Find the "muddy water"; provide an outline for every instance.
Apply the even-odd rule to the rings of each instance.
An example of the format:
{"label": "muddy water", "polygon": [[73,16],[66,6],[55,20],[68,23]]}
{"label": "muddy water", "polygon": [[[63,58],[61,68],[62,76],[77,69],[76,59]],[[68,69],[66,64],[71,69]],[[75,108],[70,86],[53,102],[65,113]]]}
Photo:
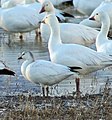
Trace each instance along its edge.
{"label": "muddy water", "polygon": [[[41,92],[40,85],[36,85],[26,80],[25,79],[21,74],[20,68],[23,61],[18,61],[17,58],[20,52],[24,51],[28,51],[30,50],[34,55],[35,59],[40,59],[49,60],[49,56],[47,47],[47,43],[43,43],[39,37],[37,39],[34,32],[26,34],[23,41],[20,41],[18,35],[16,35],[12,37],[10,37],[11,41],[9,45],[8,42],[8,38],[9,40],[8,34],[4,33],[1,28],[0,41],[0,59],[4,61],[6,64],[8,66],[17,73],[17,77],[1,76],[0,77],[0,95],[2,96],[7,95],[24,94],[22,93],[26,94],[28,93],[41,95]],[[85,78],[81,79],[81,91],[84,93],[99,93],[99,92],[103,85],[103,88],[107,80],[108,73],[111,77],[111,72],[107,73],[104,74],[104,71],[100,71],[91,76],[92,75],[90,75]],[[50,92],[52,92],[52,95],[68,95],[72,94],[75,90],[75,82],[73,78],[66,80],[57,85],[55,85],[53,90],[51,89],[50,88]],[[110,87],[112,82],[109,78],[109,85]],[[106,76],[107,77],[102,77],[102,76]],[[97,77],[94,76],[98,75],[97,76]]]}

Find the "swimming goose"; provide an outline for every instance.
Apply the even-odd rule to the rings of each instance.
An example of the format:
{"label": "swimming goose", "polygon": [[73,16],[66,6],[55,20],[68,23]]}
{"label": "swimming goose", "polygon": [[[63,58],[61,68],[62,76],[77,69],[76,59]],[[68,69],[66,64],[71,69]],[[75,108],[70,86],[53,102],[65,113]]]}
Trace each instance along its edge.
{"label": "swimming goose", "polygon": [[[89,16],[91,17],[95,15],[97,13],[103,10],[103,11],[107,12],[108,16],[109,14],[110,20],[110,28],[112,28],[112,11],[111,13],[112,9],[112,0],[107,0],[103,2],[92,12],[93,13]],[[99,22],[94,21],[90,21],[88,17],[87,19],[83,20],[80,24],[81,24],[91,27],[96,28],[100,28],[101,27],[101,23]]]}
{"label": "swimming goose", "polygon": [[[51,61],[41,60],[34,60],[33,54],[30,52],[24,52],[17,58],[19,59],[23,59],[25,60],[22,65],[21,67],[21,71],[24,77],[28,80],[36,84],[40,83],[42,86],[43,96],[45,96],[44,87],[45,86],[51,86],[60,82],[73,75],[75,76],[73,77],[77,77],[78,75],[77,73],[69,71],[71,70],[71,69],[63,65],[58,64],[50,62]],[[47,89],[47,97],[48,95],[48,87]]]}
{"label": "swimming goose", "polygon": [[89,18],[91,20],[95,20],[93,21],[100,22],[102,24],[101,29],[101,30],[98,35],[96,41],[96,48],[98,52],[102,52],[106,53],[110,55],[112,55],[112,41],[107,38],[109,37],[107,37],[110,26],[110,19],[108,14],[104,11],[99,11],[101,12],[96,13],[96,15]]}
{"label": "swimming goose", "polygon": [[[99,33],[98,31],[93,29],[94,28],[87,27],[83,25],[76,24],[70,23],[60,23],[61,34],[61,38],[63,43],[72,43],[81,44],[86,46],[90,46],[91,44],[95,43],[95,39],[96,39],[98,33]],[[47,42],[49,38],[50,34],[50,30],[48,26],[49,25],[41,24],[40,28],[42,40]],[[47,1],[43,3],[42,6],[42,10],[41,8],[40,13],[45,12],[48,14],[54,14],[54,7],[50,1]]]}
{"label": "swimming goose", "polygon": [[0,75],[10,75],[15,76],[15,72],[11,70],[7,67],[3,61],[0,61]]}
{"label": "swimming goose", "polygon": [[94,9],[98,7],[101,3],[101,2],[105,0],[88,0],[90,1],[86,0],[73,0],[73,4],[75,9],[79,12],[85,15],[90,15],[93,11]]}
{"label": "swimming goose", "polygon": [[[61,39],[60,32],[60,28],[59,23],[55,15],[54,14],[50,14],[49,16],[48,14],[42,22],[48,24],[50,28],[51,32],[48,44],[48,49],[50,54],[50,58],[52,62],[65,65],[69,67],[74,67],[74,71],[76,71],[82,75],[84,75],[106,67],[112,64],[112,57],[111,57],[108,55],[103,53],[99,53],[87,47],[81,45],[75,44],[63,44]],[[80,68],[82,69],[77,69],[76,67]]]}

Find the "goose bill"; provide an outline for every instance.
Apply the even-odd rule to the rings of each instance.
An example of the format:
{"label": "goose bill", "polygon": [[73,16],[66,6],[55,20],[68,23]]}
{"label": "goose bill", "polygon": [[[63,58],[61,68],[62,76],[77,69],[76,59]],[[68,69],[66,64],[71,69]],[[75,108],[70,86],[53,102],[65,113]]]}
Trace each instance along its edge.
{"label": "goose bill", "polygon": [[92,17],[90,17],[89,20],[95,20],[94,16]]}
{"label": "goose bill", "polygon": [[45,8],[43,6],[42,8],[39,13],[39,14],[45,12]]}

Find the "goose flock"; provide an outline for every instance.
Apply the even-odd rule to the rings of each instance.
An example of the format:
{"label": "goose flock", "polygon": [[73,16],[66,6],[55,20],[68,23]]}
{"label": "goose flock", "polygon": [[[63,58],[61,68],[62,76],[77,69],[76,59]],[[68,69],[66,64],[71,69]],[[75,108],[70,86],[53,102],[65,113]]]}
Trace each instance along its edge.
{"label": "goose flock", "polygon": [[[108,38],[108,34],[112,26],[111,24],[112,18],[111,10],[112,8],[112,0],[91,0],[87,2],[87,0],[38,0],[38,2],[35,0],[1,0],[0,17],[0,26],[6,31],[10,33],[24,33],[29,32],[33,30],[40,29],[40,34],[43,42],[47,43],[49,53],[50,61],[39,59],[35,61],[32,51],[26,51],[22,52],[18,59],[18,60],[23,59],[24,61],[21,66],[21,72],[24,78],[36,84],[40,84],[42,87],[42,92],[43,96],[48,96],[49,92],[48,87],[58,83],[72,76],[74,77],[76,84],[76,92],[80,94],[80,78],[93,72],[103,69],[112,65],[112,41]],[[73,9],[83,14],[88,18],[83,20],[79,24],[67,22],[65,23],[64,21],[70,18],[75,19],[75,15],[66,12],[58,9],[54,7],[56,7],[65,2],[73,2]],[[1,69],[0,74],[15,75],[15,72],[5,68],[4,64],[0,63],[0,67]],[[96,49],[91,49],[91,45],[95,45]],[[46,91],[44,90],[46,86]],[[99,31],[96,30],[99,28]]]}
{"label": "goose flock", "polygon": [[[80,44],[85,46],[89,46],[93,44],[94,42],[95,44],[95,40],[99,32],[98,31],[94,29],[83,25],[71,23],[60,23],[61,34],[61,38],[63,43],[71,43]],[[50,34],[50,30],[48,26],[44,24],[41,24],[40,28],[41,34],[41,38],[42,36],[43,41],[48,42],[48,41]],[[51,2],[48,2],[48,6],[46,2],[43,3],[43,8],[42,10],[41,8],[40,14],[43,10],[43,9],[48,13],[47,14],[47,15],[49,14],[53,14],[55,13],[54,8]],[[70,31],[72,32],[67,32]]]}
{"label": "goose flock", "polygon": [[[38,28],[39,28],[40,24],[38,23],[44,18],[45,14],[39,14],[39,11],[41,7],[41,4],[36,2],[35,0],[30,1],[30,2],[29,4],[28,0],[24,0],[24,4],[19,1],[19,4],[17,4],[17,2],[14,3],[13,1],[18,1],[16,0],[8,0],[10,1],[3,2],[2,1],[2,6],[0,10],[0,26],[6,31],[10,33],[22,33],[29,32]],[[60,11],[62,10],[55,9],[56,13],[56,14],[59,18],[61,20],[65,19],[63,15],[64,15],[64,12]],[[3,5],[7,2],[9,3],[5,5]]]}

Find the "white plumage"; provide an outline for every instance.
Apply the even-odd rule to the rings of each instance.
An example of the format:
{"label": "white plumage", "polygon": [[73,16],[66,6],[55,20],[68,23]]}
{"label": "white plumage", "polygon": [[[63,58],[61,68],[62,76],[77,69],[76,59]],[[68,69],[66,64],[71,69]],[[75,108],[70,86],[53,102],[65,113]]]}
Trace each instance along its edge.
{"label": "white plumage", "polygon": [[[96,37],[99,32],[93,29],[94,28],[87,27],[83,25],[76,24],[70,23],[60,23],[60,30],[61,38],[63,43],[72,43],[81,44],[87,46],[89,46],[95,42]],[[50,34],[50,30],[48,26],[48,25],[43,24],[42,23],[40,28],[41,30],[41,34],[42,40],[48,42],[48,41]],[[42,4],[42,8],[41,10],[42,12],[46,12],[48,16],[49,13],[50,14],[55,14],[53,5],[52,4],[50,1],[46,1]]]}
{"label": "white plumage", "polygon": [[35,61],[33,57],[33,54],[30,52],[23,52],[19,58],[17,59],[23,59],[25,60],[22,65],[21,67],[21,71],[24,77],[28,80],[36,84],[38,84],[38,83],[42,85],[43,86],[48,86],[56,84],[69,77],[73,75],[78,76],[75,72],[71,72],[69,68],[63,65],[53,63],[49,61],[41,60],[37,60]]}
{"label": "white plumage", "polygon": [[[96,39],[97,36],[99,32],[98,31],[94,29],[83,25],[70,23],[60,23],[60,30],[61,38],[63,43],[71,43],[80,44],[85,46],[89,46],[94,43],[95,43]],[[43,24],[41,24],[40,28],[42,40],[45,42],[48,42],[50,35],[50,30],[48,26],[49,25]]]}
{"label": "white plumage", "polygon": [[45,16],[47,17],[43,20],[43,24],[44,23],[48,24],[51,30],[51,34],[49,39],[48,46],[49,51],[51,60],[53,62],[65,65],[71,67],[79,67],[83,69],[75,69],[75,71],[77,71],[81,74],[87,74],[89,73],[97,70],[103,68],[112,64],[112,58],[109,56],[105,54],[101,53],[99,53],[89,48],[76,44],[63,44],[61,40],[60,33],[60,28],[59,23],[57,19],[53,13],[52,15]]}
{"label": "white plumage", "polygon": [[[50,0],[50,2],[54,5],[58,5],[68,1],[73,1],[71,0]],[[46,0],[37,0],[41,3],[42,3]]]}
{"label": "white plumage", "polygon": [[93,11],[93,10],[99,6],[102,1],[105,1],[103,0],[73,0],[73,4],[75,9],[79,12],[85,15],[90,15]]}
{"label": "white plumage", "polygon": [[[31,4],[17,5],[17,4],[10,8],[7,5],[6,9],[2,9],[1,7],[0,12],[0,26],[5,30],[9,32],[21,33],[28,32],[35,29],[39,28],[39,21],[40,21],[44,18],[45,14],[39,14],[39,11],[41,7],[41,4],[34,1],[33,0]],[[62,15],[60,14],[63,12],[56,9],[56,13],[58,17],[59,16],[61,20],[66,18]]]}
{"label": "white plumage", "polygon": [[21,5],[19,5],[11,8],[5,9],[1,9],[0,18],[0,26],[7,31],[12,32],[26,32],[30,31],[39,27],[39,22],[42,18],[38,16],[42,16],[38,14],[36,10],[25,7]]}
{"label": "white plumage", "polygon": [[[103,10],[103,11],[107,12],[108,16],[109,14],[110,22],[110,26],[112,29],[112,11],[111,13],[112,9],[112,1],[110,0],[109,2],[108,0],[103,2],[92,12],[93,13],[89,16],[91,17],[95,15],[97,13]],[[91,27],[95,27],[96,28],[101,27],[101,23],[99,21],[99,23],[95,21],[90,21],[88,17],[87,19],[83,20],[80,24],[86,25]]]}
{"label": "white plumage", "polygon": [[[55,63],[61,64],[74,68],[75,73],[76,71],[83,75],[87,74],[91,72],[93,72],[106,67],[112,65],[112,57],[109,56],[105,54],[101,53],[99,53],[89,48],[85,47],[81,45],[75,44],[63,44],[61,40],[60,32],[60,28],[59,23],[55,15],[53,14],[49,14],[51,15],[47,15],[45,19],[41,22],[48,24],[51,30],[50,39],[49,37],[48,47],[50,55],[51,61]],[[76,79],[76,92],[79,92],[79,79]],[[82,69],[79,69],[80,68]]]}
{"label": "white plumage", "polygon": [[106,13],[108,12],[102,11],[99,12],[95,14],[97,15],[95,15],[88,19],[93,20],[97,22],[100,22],[102,24],[101,29],[101,30],[98,35],[96,41],[96,47],[98,52],[101,52],[106,53],[110,55],[112,55],[112,41],[107,38],[109,37],[107,37],[110,26],[110,19],[108,14]]}
{"label": "white plumage", "polygon": [[4,9],[13,7],[19,4],[25,4],[25,1],[23,0],[1,0],[1,8],[3,8]]}

